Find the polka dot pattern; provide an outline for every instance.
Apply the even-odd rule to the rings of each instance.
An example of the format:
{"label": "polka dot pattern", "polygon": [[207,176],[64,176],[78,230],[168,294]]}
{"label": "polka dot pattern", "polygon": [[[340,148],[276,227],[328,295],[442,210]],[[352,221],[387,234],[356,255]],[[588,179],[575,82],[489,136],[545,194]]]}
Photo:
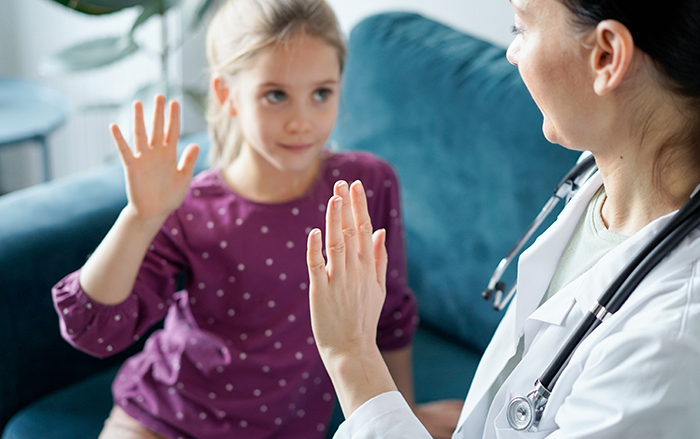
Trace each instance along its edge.
{"label": "polka dot pattern", "polygon": [[[304,196],[289,202],[270,205],[251,203],[231,192],[214,171],[208,171],[195,178],[192,191],[175,215],[169,218],[149,249],[145,261],[157,275],[161,274],[169,280],[134,293],[134,299],[109,310],[105,321],[113,333],[93,336],[90,349],[102,355],[122,349],[139,336],[132,331],[136,322],[164,316],[168,309],[183,308],[169,317],[180,334],[153,335],[144,349],[144,355],[126,362],[115,383],[115,399],[125,404],[149,405],[152,381],[139,379],[144,361],[154,361],[178,376],[178,382],[161,388],[160,397],[170,399],[174,404],[159,408],[159,416],[176,425],[186,425],[189,432],[215,425],[229,425],[233,432],[246,430],[246,438],[259,425],[280,425],[303,418],[308,437],[317,437],[324,432],[333,401],[332,387],[321,362],[310,330],[308,308],[308,277],[305,264],[306,238],[312,228],[323,227],[331,187],[338,180],[363,180],[375,226],[387,228],[387,247],[395,264],[389,265],[387,307],[395,307],[381,324],[386,329],[378,341],[388,348],[398,348],[408,340],[414,324],[414,309],[406,305],[402,254],[403,242],[392,239],[401,215],[392,170],[368,155],[354,153],[334,156],[324,163],[324,178]],[[66,337],[85,332],[85,323],[70,320],[75,303],[66,300],[59,308],[66,327]],[[182,267],[188,267],[186,290],[180,294],[174,275]],[[105,308],[82,300],[87,314],[106,313]],[[187,393],[206,403],[202,406],[193,406],[180,396]],[[208,385],[206,389],[199,388],[203,376]],[[160,296],[151,292],[165,290]]]}

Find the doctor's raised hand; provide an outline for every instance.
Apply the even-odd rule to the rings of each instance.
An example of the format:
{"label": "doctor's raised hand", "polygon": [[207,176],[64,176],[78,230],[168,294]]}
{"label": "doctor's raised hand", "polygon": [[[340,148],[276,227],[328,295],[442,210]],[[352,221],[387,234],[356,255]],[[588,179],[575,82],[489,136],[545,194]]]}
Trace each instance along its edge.
{"label": "doctor's raised hand", "polygon": [[[324,246],[322,232],[316,228],[309,233],[307,257],[310,281],[310,301],[312,329],[322,359],[336,390],[341,407],[346,419],[367,401],[381,394],[398,390],[376,343],[377,325],[386,293],[387,254],[385,248],[386,230],[373,231],[363,186],[358,180],[351,185],[339,180],[334,187],[334,195],[328,202],[325,245],[327,263],[322,252]],[[461,406],[461,401],[444,400],[415,406],[413,409],[418,419],[410,419],[417,437],[449,438],[456,424]]]}

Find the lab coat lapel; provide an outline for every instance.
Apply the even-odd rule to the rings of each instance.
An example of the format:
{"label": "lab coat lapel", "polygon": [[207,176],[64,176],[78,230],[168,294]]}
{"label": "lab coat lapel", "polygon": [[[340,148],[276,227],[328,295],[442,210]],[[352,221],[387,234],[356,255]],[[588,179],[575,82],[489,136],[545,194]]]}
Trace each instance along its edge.
{"label": "lab coat lapel", "polygon": [[[494,335],[481,360],[464,404],[456,432],[467,431],[471,434],[478,431],[483,431],[483,423],[488,411],[488,392],[507,362],[515,353],[519,339],[522,334],[524,321],[537,307],[556,268],[557,262],[589,201],[603,182],[597,173],[584,185],[561,213],[558,220],[527,250],[520,257],[518,267],[518,291]],[[562,316],[553,316],[561,319],[571,308],[567,308]],[[524,280],[521,273],[528,273]]]}
{"label": "lab coat lapel", "polygon": [[480,362],[465,401],[457,427],[456,432],[463,430],[473,433],[483,428],[483,421],[488,411],[488,391],[507,362],[515,354],[516,348],[510,342],[514,328],[514,320],[513,316],[515,308],[516,297],[500,323]]}
{"label": "lab coat lapel", "polygon": [[[515,316],[515,329],[513,343],[517,344],[525,329],[525,321],[538,307],[556,269],[559,261],[591,199],[602,184],[602,176],[597,172],[588,180],[560,214],[557,220],[521,255],[518,265],[518,298]],[[569,307],[552,308],[542,321],[553,323],[560,322],[569,311]]]}

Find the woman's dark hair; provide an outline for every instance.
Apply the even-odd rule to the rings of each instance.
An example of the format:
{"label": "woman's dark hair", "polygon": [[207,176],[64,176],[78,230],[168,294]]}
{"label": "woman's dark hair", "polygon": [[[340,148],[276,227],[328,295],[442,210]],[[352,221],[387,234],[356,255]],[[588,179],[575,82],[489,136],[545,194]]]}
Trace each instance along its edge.
{"label": "woman's dark hair", "polygon": [[[666,190],[660,183],[665,171],[672,162],[689,160],[695,163],[696,169],[700,168],[700,0],[668,0],[664,1],[644,0],[559,0],[574,15],[574,24],[584,29],[594,28],[601,21],[610,19],[618,21],[627,27],[632,35],[636,46],[647,54],[654,62],[664,84],[685,100],[689,113],[687,130],[670,137],[658,152],[654,169],[654,179],[659,187]],[[685,144],[687,148],[675,148],[673,144]]]}
{"label": "woman's dark hair", "polygon": [[660,71],[664,73],[675,91],[695,102],[695,106],[700,112],[700,0],[678,0],[656,1],[628,0],[558,0],[563,4],[575,15],[577,24],[586,27],[594,26],[601,21],[611,19],[621,22],[630,30],[636,46],[650,56],[656,63]]}

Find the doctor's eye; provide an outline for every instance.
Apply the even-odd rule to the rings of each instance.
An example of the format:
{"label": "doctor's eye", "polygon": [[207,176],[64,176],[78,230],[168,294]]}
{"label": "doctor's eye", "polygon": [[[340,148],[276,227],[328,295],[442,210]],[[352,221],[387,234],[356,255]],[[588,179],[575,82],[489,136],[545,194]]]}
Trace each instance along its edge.
{"label": "doctor's eye", "polygon": [[322,102],[326,101],[333,92],[331,89],[327,88],[322,88],[315,91],[314,90],[313,97],[314,101],[318,102]]}
{"label": "doctor's eye", "polygon": [[286,100],[287,96],[285,92],[280,90],[274,90],[265,94],[265,99],[272,103],[280,103]]}

